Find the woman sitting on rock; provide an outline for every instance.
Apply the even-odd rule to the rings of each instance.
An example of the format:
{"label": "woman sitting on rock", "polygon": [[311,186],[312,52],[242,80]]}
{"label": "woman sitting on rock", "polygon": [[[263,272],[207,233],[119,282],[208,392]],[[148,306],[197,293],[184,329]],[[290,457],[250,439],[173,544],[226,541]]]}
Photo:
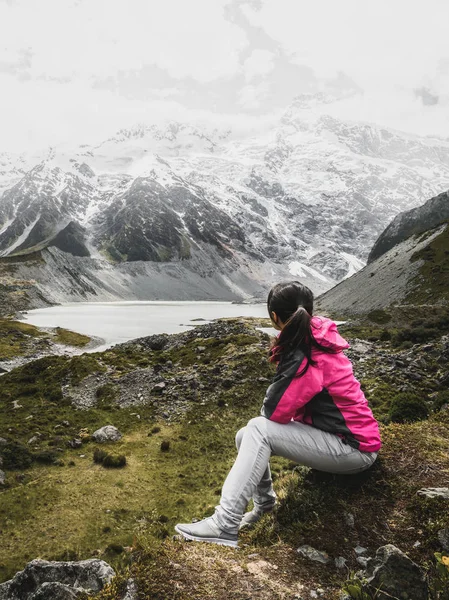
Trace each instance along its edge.
{"label": "woman sitting on rock", "polygon": [[[260,416],[252,419],[236,434],[237,458],[224,483],[220,502],[212,516],[195,523],[176,525],[175,530],[189,540],[202,541],[237,547],[239,530],[258,521],[263,514],[273,510],[276,502],[269,465],[270,455],[278,455],[314,469],[330,473],[353,474],[366,470],[374,463],[381,445],[378,425],[357,380],[354,376],[351,363],[342,351],[350,346],[339,334],[334,322],[326,318],[313,316],[313,292],[298,281],[275,285],[269,293],[267,303],[269,316],[280,333],[271,351],[271,361],[277,363],[276,375],[267,390]],[[252,497],[254,509],[244,514],[248,503]]]}

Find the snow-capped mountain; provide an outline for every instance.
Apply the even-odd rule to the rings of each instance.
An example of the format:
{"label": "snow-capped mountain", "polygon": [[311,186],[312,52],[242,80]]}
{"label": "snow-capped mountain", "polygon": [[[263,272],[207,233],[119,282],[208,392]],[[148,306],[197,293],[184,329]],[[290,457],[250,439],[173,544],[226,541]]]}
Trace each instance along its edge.
{"label": "snow-capped mountain", "polygon": [[[366,124],[342,122],[325,114],[330,97],[317,95],[299,97],[276,123],[258,132],[236,135],[231,132],[170,122],[165,128],[143,125],[123,131],[95,147],[86,145],[74,150],[54,149],[25,173],[28,158],[10,160],[2,154],[2,180],[13,183],[0,198],[0,252],[5,257],[53,247],[69,255],[98,261],[99,269],[142,261],[156,265],[176,265],[197,274],[206,263],[208,275],[236,273],[245,268],[245,284],[236,291],[236,296],[254,293],[264,283],[291,275],[305,279],[316,291],[322,291],[362,267],[375,240],[398,212],[417,206],[449,185],[449,142],[416,137]],[[258,273],[256,287],[250,288],[251,273]]]}

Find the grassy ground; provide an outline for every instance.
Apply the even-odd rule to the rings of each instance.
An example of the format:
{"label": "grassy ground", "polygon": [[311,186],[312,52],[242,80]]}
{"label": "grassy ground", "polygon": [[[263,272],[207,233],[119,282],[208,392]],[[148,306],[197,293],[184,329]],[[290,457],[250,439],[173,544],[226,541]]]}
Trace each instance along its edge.
{"label": "grassy ground", "polygon": [[41,340],[47,336],[37,328],[32,325],[26,323],[4,319],[0,319],[0,360],[5,360],[19,356],[23,356],[30,348],[30,341]]}
{"label": "grassy ground", "polygon": [[35,356],[36,354],[47,353],[51,350],[51,344],[56,343],[68,346],[81,348],[86,346],[91,340],[91,338],[59,327],[49,331],[44,331],[30,324],[20,321],[16,321],[4,318],[0,318],[0,361],[7,361],[18,357]]}
{"label": "grassy ground", "polygon": [[[118,600],[129,575],[135,577],[142,597],[161,600],[266,599],[292,600],[320,588],[326,600],[336,599],[344,579],[358,567],[353,547],[363,545],[372,554],[380,544],[394,543],[425,567],[430,567],[434,551],[438,550],[437,529],[449,526],[448,501],[430,504],[415,495],[419,487],[445,485],[449,478],[449,414],[445,410],[434,413],[429,420],[408,424],[389,423],[382,426],[384,446],[376,467],[362,477],[336,477],[317,474],[279,457],[272,458],[273,481],[281,504],[276,515],[268,515],[251,531],[241,535],[239,550],[185,543],[172,539],[174,523],[210,515],[219,499],[221,486],[235,456],[234,433],[252,417],[257,415],[273,368],[266,361],[268,341],[248,326],[228,331],[230,320],[219,336],[199,339],[190,331],[182,343],[161,350],[133,344],[94,355],[46,358],[3,376],[0,392],[0,434],[17,444],[14,456],[30,466],[7,470],[7,487],[0,494],[0,580],[8,579],[32,558],[85,558],[98,555],[117,568],[119,576],[100,596],[101,600]],[[117,390],[122,379],[149,368],[163,374],[168,391],[166,396],[148,395],[143,405],[117,408]],[[87,435],[106,423],[116,425],[125,435],[119,443],[105,445],[108,450],[126,455],[128,465],[120,469],[107,469],[92,462],[96,445]],[[97,389],[97,405],[89,410],[75,410],[65,389],[75,390],[89,383]],[[297,554],[296,548],[304,543],[327,552],[332,560],[327,566],[311,563]],[[161,413],[187,397],[189,403],[171,419],[161,418]],[[332,562],[337,555],[347,558],[348,570],[338,571]],[[67,443],[77,436],[85,440],[81,448],[69,449]],[[354,515],[354,527],[347,526],[347,513]],[[381,377],[375,380],[375,385],[392,385]],[[28,440],[38,431],[41,437],[29,444]],[[161,442],[169,442],[169,451],[162,451]]]}

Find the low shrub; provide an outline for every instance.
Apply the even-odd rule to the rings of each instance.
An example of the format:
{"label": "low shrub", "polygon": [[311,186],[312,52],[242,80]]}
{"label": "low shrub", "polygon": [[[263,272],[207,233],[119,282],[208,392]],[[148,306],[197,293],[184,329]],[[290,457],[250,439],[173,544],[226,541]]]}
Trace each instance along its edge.
{"label": "low shrub", "polygon": [[105,450],[99,448],[95,448],[93,456],[93,459],[96,464],[102,464],[104,460],[108,454]]}
{"label": "low shrub", "polygon": [[106,451],[98,448],[94,450],[93,459],[96,464],[100,464],[107,468],[121,468],[126,466],[126,459],[125,455],[119,455],[111,454]]}
{"label": "low shrub", "polygon": [[34,459],[38,462],[44,464],[56,464],[58,457],[56,453],[52,451],[48,450],[45,450],[34,454]]}
{"label": "low shrub", "polygon": [[389,417],[392,422],[401,423],[409,423],[422,420],[427,418],[429,412],[426,404],[423,398],[415,394],[407,393],[402,392],[392,398],[389,413]]}
{"label": "low shrub", "polygon": [[0,447],[0,455],[3,459],[3,467],[8,470],[22,470],[30,467],[33,461],[33,456],[29,449],[21,443],[14,441],[10,441],[4,446]]}
{"label": "low shrub", "polygon": [[379,339],[382,341],[387,341],[391,340],[392,336],[390,331],[388,329],[384,329],[380,335]]}
{"label": "low shrub", "polygon": [[125,455],[117,455],[107,454],[102,463],[104,467],[109,468],[122,468],[122,467],[126,466],[126,459]]}

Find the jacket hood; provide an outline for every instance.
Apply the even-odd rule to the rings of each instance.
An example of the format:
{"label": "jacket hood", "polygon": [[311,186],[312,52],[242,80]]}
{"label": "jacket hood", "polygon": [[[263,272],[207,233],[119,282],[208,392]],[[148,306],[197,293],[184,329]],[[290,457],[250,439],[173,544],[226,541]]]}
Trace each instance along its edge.
{"label": "jacket hood", "polygon": [[313,335],[317,342],[325,346],[328,346],[340,351],[350,347],[349,343],[339,334],[335,322],[330,319],[323,317],[312,317],[312,329]]}

